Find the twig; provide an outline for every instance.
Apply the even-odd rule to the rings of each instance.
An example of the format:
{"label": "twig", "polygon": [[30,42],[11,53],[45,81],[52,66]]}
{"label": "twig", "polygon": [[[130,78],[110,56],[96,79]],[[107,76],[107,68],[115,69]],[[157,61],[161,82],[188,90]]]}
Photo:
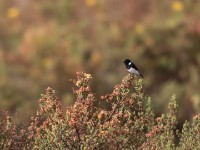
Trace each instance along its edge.
{"label": "twig", "polygon": [[79,131],[76,125],[75,124],[75,129],[77,134],[80,145],[82,144]]}
{"label": "twig", "polygon": [[[71,145],[72,149],[71,147],[72,150],[76,148],[74,144],[74,141],[67,137],[66,136],[66,140],[69,140],[70,143],[71,141]],[[69,145],[66,143],[65,145],[69,147],[69,149],[70,149]]]}
{"label": "twig", "polygon": [[125,96],[119,100],[116,104],[114,109],[110,115],[105,121],[105,122],[109,121],[112,117],[112,115],[116,112],[117,108],[122,100],[124,100],[126,96]]}

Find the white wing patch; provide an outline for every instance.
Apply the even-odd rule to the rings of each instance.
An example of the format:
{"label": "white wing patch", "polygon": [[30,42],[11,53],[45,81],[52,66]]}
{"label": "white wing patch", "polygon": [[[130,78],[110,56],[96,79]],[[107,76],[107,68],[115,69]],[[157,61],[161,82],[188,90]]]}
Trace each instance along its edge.
{"label": "white wing patch", "polygon": [[136,69],[132,68],[128,69],[128,72],[135,74],[140,75],[138,71]]}
{"label": "white wing patch", "polygon": [[128,65],[131,65],[133,63],[129,62]]}

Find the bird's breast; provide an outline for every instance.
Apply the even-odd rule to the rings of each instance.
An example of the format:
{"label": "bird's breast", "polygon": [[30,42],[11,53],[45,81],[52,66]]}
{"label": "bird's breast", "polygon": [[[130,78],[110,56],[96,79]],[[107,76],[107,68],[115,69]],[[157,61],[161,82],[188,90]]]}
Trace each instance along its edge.
{"label": "bird's breast", "polygon": [[138,70],[134,69],[135,68],[132,68],[128,69],[128,72],[135,74],[139,74]]}

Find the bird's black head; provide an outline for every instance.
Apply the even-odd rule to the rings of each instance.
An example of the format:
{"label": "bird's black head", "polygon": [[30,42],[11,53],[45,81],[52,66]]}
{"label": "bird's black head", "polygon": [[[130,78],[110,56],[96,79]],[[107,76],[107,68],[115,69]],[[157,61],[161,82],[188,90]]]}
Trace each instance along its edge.
{"label": "bird's black head", "polygon": [[125,65],[128,65],[131,61],[129,59],[125,59],[124,62]]}

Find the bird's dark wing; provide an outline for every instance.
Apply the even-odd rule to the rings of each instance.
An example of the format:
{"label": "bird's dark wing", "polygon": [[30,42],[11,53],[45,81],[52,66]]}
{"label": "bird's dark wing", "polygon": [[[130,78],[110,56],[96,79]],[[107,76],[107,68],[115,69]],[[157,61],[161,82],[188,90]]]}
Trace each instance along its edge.
{"label": "bird's dark wing", "polygon": [[132,68],[133,68],[139,71],[139,70],[134,63],[132,63],[129,65],[131,69]]}

